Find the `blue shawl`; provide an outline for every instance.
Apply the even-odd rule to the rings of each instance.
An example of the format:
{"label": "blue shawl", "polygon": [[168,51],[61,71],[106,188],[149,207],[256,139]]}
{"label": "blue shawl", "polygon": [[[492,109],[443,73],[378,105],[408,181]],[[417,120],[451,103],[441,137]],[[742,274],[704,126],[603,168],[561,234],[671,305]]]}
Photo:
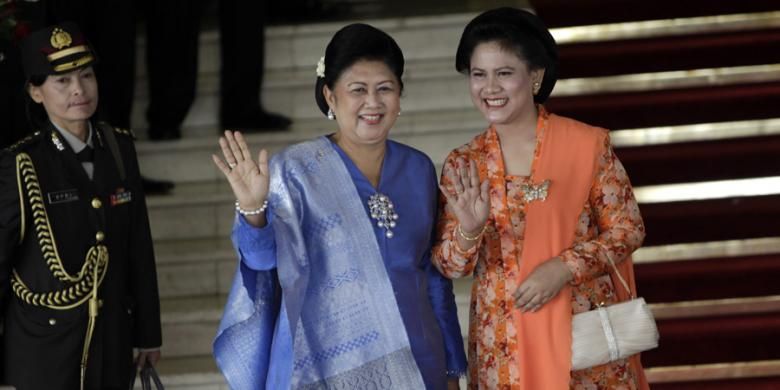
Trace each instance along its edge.
{"label": "blue shawl", "polygon": [[272,159],[269,202],[274,212],[272,224],[276,240],[277,271],[253,271],[242,264],[238,268],[214,344],[215,358],[232,389],[259,389],[265,386],[270,348],[278,311],[280,289],[283,294],[293,340],[293,374],[290,387],[297,389],[332,388],[394,388],[417,389],[425,386],[412,354],[408,339],[372,227],[347,169],[326,138],[322,137],[286,149]]}

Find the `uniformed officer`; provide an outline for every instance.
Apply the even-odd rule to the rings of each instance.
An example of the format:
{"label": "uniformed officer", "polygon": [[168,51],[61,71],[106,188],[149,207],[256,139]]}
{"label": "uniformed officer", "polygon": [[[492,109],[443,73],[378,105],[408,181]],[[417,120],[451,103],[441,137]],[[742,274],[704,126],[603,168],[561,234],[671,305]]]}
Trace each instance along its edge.
{"label": "uniformed officer", "polygon": [[93,68],[97,56],[75,24],[63,23],[34,32],[21,43],[21,55],[27,82],[29,119],[37,132],[0,154],[0,298],[2,302],[4,382],[20,389],[127,389],[133,370],[133,347],[139,348],[138,363],[156,363],[161,345],[161,334],[157,280],[147,212],[131,132],[91,120],[98,102],[97,82]]}

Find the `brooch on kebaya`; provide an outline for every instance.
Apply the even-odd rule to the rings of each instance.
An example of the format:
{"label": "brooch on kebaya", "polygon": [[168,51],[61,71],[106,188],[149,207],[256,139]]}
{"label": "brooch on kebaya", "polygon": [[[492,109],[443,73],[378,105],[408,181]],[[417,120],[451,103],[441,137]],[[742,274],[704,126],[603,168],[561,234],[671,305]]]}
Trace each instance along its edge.
{"label": "brooch on kebaya", "polygon": [[384,194],[377,193],[370,196],[368,200],[368,205],[371,218],[377,220],[377,226],[386,230],[385,234],[387,238],[392,238],[394,234],[393,234],[392,229],[396,227],[396,222],[400,216],[395,212],[393,202]]}
{"label": "brooch on kebaya", "polygon": [[532,184],[524,184],[520,187],[523,192],[523,197],[525,202],[528,203],[538,200],[545,201],[547,197],[550,184],[550,180],[548,179],[537,185]]}

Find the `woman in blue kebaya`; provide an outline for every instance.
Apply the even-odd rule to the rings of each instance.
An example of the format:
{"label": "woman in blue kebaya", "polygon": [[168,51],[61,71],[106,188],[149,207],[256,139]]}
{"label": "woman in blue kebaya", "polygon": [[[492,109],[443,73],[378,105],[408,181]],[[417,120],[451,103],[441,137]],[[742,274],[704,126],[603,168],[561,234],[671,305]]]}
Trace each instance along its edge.
{"label": "woman in blue kebaya", "polygon": [[320,110],[339,126],[335,133],[286,148],[269,161],[264,149],[254,158],[241,134],[227,131],[220,141],[223,157],[212,156],[215,163],[227,178],[236,197],[237,218],[232,237],[241,260],[214,345],[215,358],[232,389],[320,389],[438,389],[457,388],[458,377],[467,370],[451,283],[430,264],[430,249],[435,223],[438,184],[433,164],[425,154],[387,138],[400,112],[404,58],[395,41],[384,32],[364,24],[349,24],[334,35],[318,65],[315,97]]}

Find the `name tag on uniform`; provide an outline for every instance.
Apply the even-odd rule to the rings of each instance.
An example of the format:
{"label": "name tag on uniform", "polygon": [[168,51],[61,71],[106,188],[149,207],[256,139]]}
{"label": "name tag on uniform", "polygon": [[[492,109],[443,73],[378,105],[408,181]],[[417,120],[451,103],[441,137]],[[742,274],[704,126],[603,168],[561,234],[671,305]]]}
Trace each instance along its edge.
{"label": "name tag on uniform", "polygon": [[132,198],[132,193],[129,191],[127,191],[123,188],[118,188],[115,194],[110,195],[110,201],[112,206],[115,206],[131,202]]}
{"label": "name tag on uniform", "polygon": [[71,202],[79,200],[78,191],[75,189],[70,189],[66,190],[47,193],[47,197],[50,204],[54,204]]}

